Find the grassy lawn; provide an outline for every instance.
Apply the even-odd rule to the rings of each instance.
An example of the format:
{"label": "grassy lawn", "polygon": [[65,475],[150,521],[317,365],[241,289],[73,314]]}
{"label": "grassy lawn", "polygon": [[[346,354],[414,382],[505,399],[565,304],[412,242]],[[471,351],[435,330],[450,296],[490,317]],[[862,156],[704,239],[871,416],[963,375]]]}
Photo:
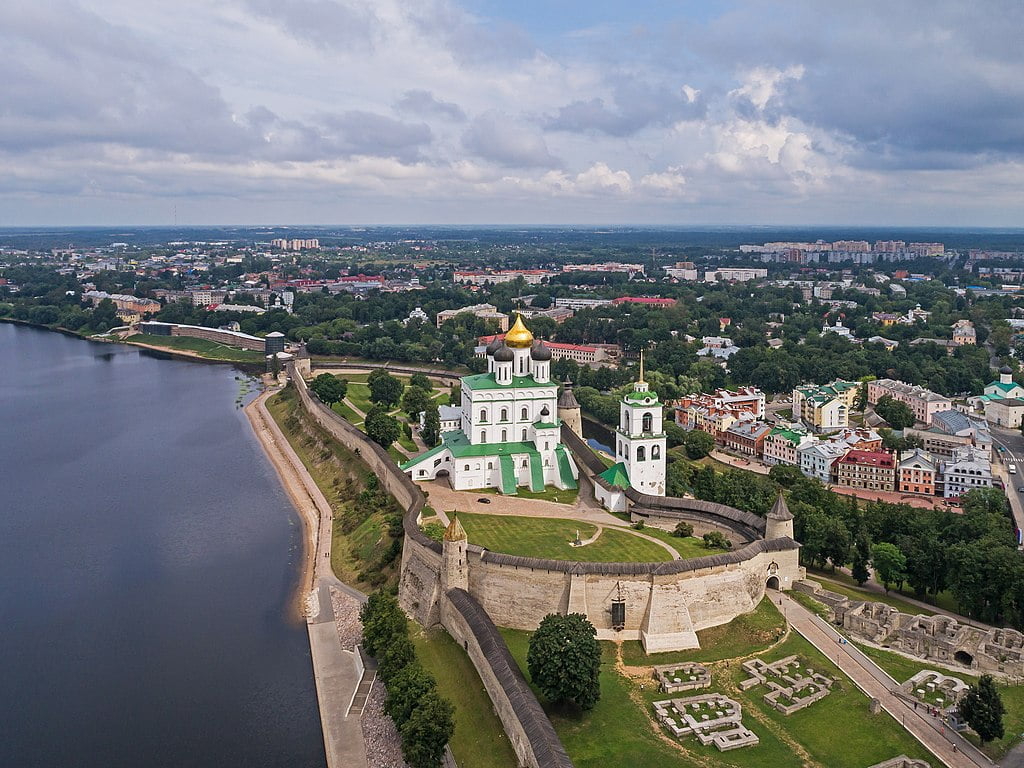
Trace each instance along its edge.
{"label": "grassy lawn", "polygon": [[371,401],[369,387],[364,383],[350,381],[347,390],[346,397],[356,408],[366,414],[374,405]]}
{"label": "grassy lawn", "polygon": [[698,637],[701,647],[697,649],[653,654],[645,653],[639,641],[625,641],[622,645],[622,654],[624,663],[631,666],[649,666],[687,661],[714,661],[747,656],[757,653],[782,637],[785,631],[785,620],[770,599],[763,599],[753,611],[739,616],[727,624],[699,631]]}
{"label": "grassy lawn", "polygon": [[[830,662],[803,638],[793,632],[785,642],[762,656],[768,662],[795,654],[807,665],[837,680],[828,696],[805,709],[788,716],[775,710],[762,700],[767,688],[758,685],[745,693],[733,688],[732,695],[743,703],[745,712],[752,711],[761,723],[772,723],[802,746],[817,762],[830,768],[862,768],[901,754],[914,758],[930,760],[930,754],[887,713],[872,715],[869,711],[869,698],[862,693]],[[728,663],[727,670],[734,685],[747,676],[738,663]],[[751,728],[760,735],[764,728],[758,729],[756,725]],[[837,738],[837,727],[841,730],[841,738]]]}
{"label": "grassy lawn", "polygon": [[352,424],[362,428],[363,422],[363,417],[356,413],[353,409],[343,402],[338,402],[333,404],[332,409],[341,416]]}
{"label": "grassy lawn", "polygon": [[464,650],[442,629],[424,630],[414,623],[410,623],[412,638],[420,661],[437,679],[439,692],[454,704],[456,727],[450,746],[460,768],[516,768],[517,762],[514,751],[493,708],[492,704],[475,668]]}
{"label": "grassy lawn", "polygon": [[[1005,735],[1002,739],[989,743],[982,748],[986,755],[995,760],[999,760],[1020,740],[1020,736],[1024,731],[1024,686],[999,685],[999,690],[1006,709],[1004,720]],[[858,643],[857,647],[899,683],[903,683],[921,670],[933,669],[944,674],[955,676],[970,684],[977,684],[977,677],[966,672],[954,672],[941,667],[930,666],[926,660],[911,659],[896,653],[867,646]],[[976,745],[980,746],[975,734],[966,731],[964,735]]]}
{"label": "grassy lawn", "polygon": [[683,559],[690,559],[720,553],[728,550],[718,548],[709,548],[705,546],[703,539],[694,537],[676,537],[669,532],[653,526],[646,526],[638,532],[653,537],[663,541],[677,551]]}
{"label": "grassy lawn", "polygon": [[408,461],[408,457],[400,451],[393,445],[392,445],[387,448],[388,454],[396,463],[400,465]]}
{"label": "grassy lawn", "polygon": [[[552,486],[546,486],[543,491],[533,491],[525,487],[521,487],[517,488],[516,497],[526,499],[547,501],[570,505],[574,505],[578,497],[578,489],[562,489]],[[495,493],[499,493],[498,489],[485,489]]]}
{"label": "grassy lawn", "polygon": [[578,530],[582,540],[595,534],[596,526],[572,520],[464,513],[460,513],[459,518],[466,530],[470,542],[496,552],[533,557],[588,562],[652,562],[669,560],[672,556],[660,546],[625,532],[606,528],[594,543],[580,547],[570,546]]}
{"label": "grassy lawn", "polygon": [[[959,613],[959,608],[956,603],[955,599],[949,591],[943,591],[935,595],[928,595],[921,597],[911,593],[892,589],[888,596],[865,589],[856,583],[849,574],[843,571],[837,571],[833,573],[809,567],[808,571],[811,577],[815,578],[829,588],[829,580],[839,581],[856,595],[856,599],[862,599],[873,600],[893,605],[903,611],[914,614],[921,613],[927,615],[934,615],[934,611],[911,604],[901,597],[908,596],[934,606],[938,609],[954,613]],[[874,576],[871,583],[879,586],[883,586]],[[891,603],[885,598],[890,598],[896,602]]]}
{"label": "grassy lawn", "polygon": [[264,353],[260,352],[235,348],[204,339],[178,336],[162,336],[142,334],[135,334],[126,341],[165,348],[169,350],[181,350],[195,353],[204,358],[238,362],[262,363],[265,359]]}
{"label": "grassy lawn", "polygon": [[410,455],[414,455],[419,452],[419,449],[413,440],[405,435],[404,431],[401,431],[398,442]]}
{"label": "grassy lawn", "polygon": [[[368,472],[363,464],[346,449],[327,435],[323,430],[302,418],[302,412],[292,391],[288,389],[268,399],[267,407],[305,467],[330,504],[335,514],[332,530],[331,563],[334,572],[343,582],[368,591],[374,587],[359,578],[369,564],[375,561],[391,542],[384,532],[386,526],[382,515],[375,512],[347,535],[342,529],[342,515],[351,508]],[[388,572],[388,582],[397,581],[397,572]]]}

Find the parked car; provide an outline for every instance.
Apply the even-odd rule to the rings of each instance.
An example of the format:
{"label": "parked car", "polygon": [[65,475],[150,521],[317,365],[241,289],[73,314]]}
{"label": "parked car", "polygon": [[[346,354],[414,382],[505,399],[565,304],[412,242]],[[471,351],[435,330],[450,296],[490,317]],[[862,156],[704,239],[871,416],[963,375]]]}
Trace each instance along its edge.
{"label": "parked car", "polygon": [[487,504],[491,503],[490,499],[485,497],[481,497],[476,500],[480,503]]}

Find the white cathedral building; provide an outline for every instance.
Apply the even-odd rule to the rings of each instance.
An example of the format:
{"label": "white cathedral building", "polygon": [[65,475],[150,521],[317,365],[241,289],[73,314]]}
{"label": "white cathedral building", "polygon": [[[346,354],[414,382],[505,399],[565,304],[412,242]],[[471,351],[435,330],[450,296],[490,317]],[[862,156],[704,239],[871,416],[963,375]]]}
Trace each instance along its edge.
{"label": "white cathedral building", "polygon": [[414,480],[431,480],[447,474],[454,490],[496,488],[505,494],[515,494],[520,486],[539,492],[548,484],[564,489],[577,487],[578,469],[560,439],[561,424],[557,414],[558,385],[550,379],[551,351],[542,342],[536,341],[519,316],[503,339],[497,339],[486,348],[487,372],[461,378],[461,415],[459,428],[444,432],[439,445],[403,464],[402,469]]}

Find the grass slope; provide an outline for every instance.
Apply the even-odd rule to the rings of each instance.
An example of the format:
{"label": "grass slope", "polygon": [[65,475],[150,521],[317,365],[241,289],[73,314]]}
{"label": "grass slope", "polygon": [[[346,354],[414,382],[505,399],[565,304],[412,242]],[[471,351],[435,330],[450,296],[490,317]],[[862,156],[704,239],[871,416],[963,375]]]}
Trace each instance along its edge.
{"label": "grass slope", "polygon": [[450,745],[459,768],[517,768],[517,759],[476,670],[465,651],[442,629],[424,630],[414,623],[410,627],[418,659],[437,679],[439,692],[454,704],[456,728]]}
{"label": "grass slope", "polygon": [[126,341],[174,350],[181,350],[195,353],[204,358],[234,362],[244,362],[261,363],[265,361],[265,356],[260,352],[235,348],[204,339],[175,336],[162,336],[143,334],[134,334]]}
{"label": "grass slope", "polygon": [[522,556],[588,562],[657,562],[671,559],[671,555],[660,546],[623,531],[605,528],[595,543],[580,547],[570,546],[578,530],[582,540],[595,534],[596,526],[572,520],[464,513],[459,513],[459,518],[467,532],[469,541],[492,551]]}

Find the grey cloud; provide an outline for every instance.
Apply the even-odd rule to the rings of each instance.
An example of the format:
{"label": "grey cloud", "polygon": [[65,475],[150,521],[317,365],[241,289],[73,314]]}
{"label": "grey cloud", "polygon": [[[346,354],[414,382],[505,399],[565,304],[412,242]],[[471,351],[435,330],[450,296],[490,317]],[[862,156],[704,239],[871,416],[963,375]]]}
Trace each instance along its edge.
{"label": "grey cloud", "polygon": [[551,155],[542,134],[531,127],[514,123],[505,115],[494,112],[490,112],[475,119],[462,137],[462,145],[468,151],[484,159],[492,161],[504,166],[519,168],[554,168],[560,166],[560,161]]}
{"label": "grey cloud", "polygon": [[427,116],[436,116],[459,122],[466,121],[466,113],[455,103],[438,100],[430,91],[415,89],[405,92],[395,105],[396,109],[401,112]]}
{"label": "grey cloud", "polygon": [[245,4],[253,13],[278,25],[295,38],[311,42],[322,48],[336,48],[367,47],[372,45],[372,40],[380,22],[368,5],[336,0],[245,0]]}
{"label": "grey cloud", "polygon": [[673,90],[664,86],[653,86],[631,78],[620,80],[614,86],[614,105],[609,105],[604,99],[597,97],[586,100],[577,100],[563,106],[545,122],[545,128],[575,132],[585,132],[592,131],[618,137],[629,136],[649,126],[662,126],[685,120],[699,119],[706,114],[706,103],[699,95],[691,102],[680,88]]}
{"label": "grey cloud", "polygon": [[406,123],[383,115],[355,110],[338,114],[321,116],[320,121],[328,131],[330,144],[349,155],[392,156],[404,161],[413,161],[420,158],[420,149],[432,141],[432,132],[426,123]]}

